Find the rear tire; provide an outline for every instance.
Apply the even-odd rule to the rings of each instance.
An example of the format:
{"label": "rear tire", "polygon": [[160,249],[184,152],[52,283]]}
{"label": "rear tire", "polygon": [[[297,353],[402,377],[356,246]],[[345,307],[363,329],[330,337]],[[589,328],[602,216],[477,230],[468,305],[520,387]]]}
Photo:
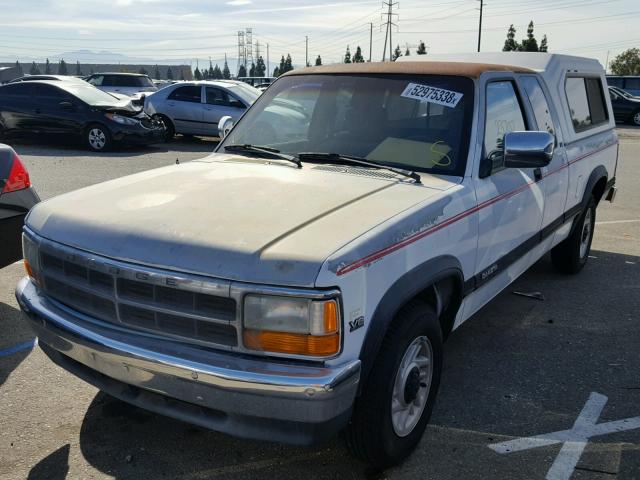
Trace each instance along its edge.
{"label": "rear tire", "polygon": [[112,145],[112,138],[109,129],[103,125],[99,124],[91,124],[85,131],[85,143],[89,149],[95,152],[101,152],[109,150]]}
{"label": "rear tire", "polygon": [[442,365],[442,332],[437,316],[433,309],[425,302],[413,300],[397,314],[386,335],[369,377],[365,390],[357,399],[352,417],[346,431],[347,445],[352,454],[378,469],[383,469],[399,463],[413,451],[421,439],[432,412],[439,385]]}
{"label": "rear tire", "polygon": [[638,110],[634,112],[631,117],[631,123],[637,126],[640,126],[640,110]]}
{"label": "rear tire", "polygon": [[586,207],[577,219],[572,232],[567,238],[551,250],[551,256],[552,262],[557,270],[562,273],[569,274],[575,274],[579,272],[587,262],[591,246],[594,230],[596,215],[596,205],[594,197],[590,196],[589,200]]}

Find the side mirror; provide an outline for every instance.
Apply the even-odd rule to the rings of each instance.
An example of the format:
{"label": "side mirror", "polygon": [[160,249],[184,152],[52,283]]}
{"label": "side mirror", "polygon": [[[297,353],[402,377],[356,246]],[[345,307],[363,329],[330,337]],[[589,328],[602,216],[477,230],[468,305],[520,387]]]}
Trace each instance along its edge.
{"label": "side mirror", "polygon": [[75,108],[74,104],[68,101],[61,101],[60,103],[59,101],[59,106],[62,110],[71,111],[75,110]]}
{"label": "side mirror", "polygon": [[218,130],[219,136],[222,140],[227,136],[233,127],[234,126],[234,122],[231,116],[223,116],[219,121],[218,126]]}
{"label": "side mirror", "polygon": [[508,168],[540,168],[548,165],[553,157],[555,142],[555,137],[551,134],[547,132],[537,131],[520,131],[506,133],[504,137],[504,166]]}

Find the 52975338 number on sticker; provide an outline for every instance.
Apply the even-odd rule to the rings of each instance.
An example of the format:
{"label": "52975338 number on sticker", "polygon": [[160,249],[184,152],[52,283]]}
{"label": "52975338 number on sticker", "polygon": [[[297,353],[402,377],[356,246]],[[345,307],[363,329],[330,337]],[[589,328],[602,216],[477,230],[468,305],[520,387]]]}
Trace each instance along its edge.
{"label": "52975338 number on sticker", "polygon": [[433,103],[453,108],[454,109],[464,94],[436,87],[412,83],[409,83],[400,96],[426,102]]}

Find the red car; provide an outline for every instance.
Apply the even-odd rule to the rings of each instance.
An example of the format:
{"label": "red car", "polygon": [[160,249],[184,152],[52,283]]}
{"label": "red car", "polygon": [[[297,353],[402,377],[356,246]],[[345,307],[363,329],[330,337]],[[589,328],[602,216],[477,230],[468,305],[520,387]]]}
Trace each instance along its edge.
{"label": "red car", "polygon": [[0,143],[0,268],[10,264],[22,258],[21,235],[25,217],[33,205],[41,201],[31,185],[29,175],[18,155],[10,146]]}

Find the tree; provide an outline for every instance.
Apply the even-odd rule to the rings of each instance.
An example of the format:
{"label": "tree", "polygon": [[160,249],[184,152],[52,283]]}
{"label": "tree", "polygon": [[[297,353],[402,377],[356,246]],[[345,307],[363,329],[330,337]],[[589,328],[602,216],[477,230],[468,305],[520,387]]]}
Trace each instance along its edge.
{"label": "tree", "polygon": [[398,58],[402,56],[402,53],[400,48],[398,44],[394,51],[392,58],[392,61],[394,61],[398,59]]}
{"label": "tree", "polygon": [[534,26],[533,21],[530,21],[527,31],[527,38],[522,40],[521,47],[521,51],[532,52],[538,52],[539,50],[537,41],[534,36]]}
{"label": "tree", "polygon": [[34,62],[33,61],[29,72],[31,76],[32,75],[40,75],[41,72],[40,71],[36,63]]}
{"label": "tree", "polygon": [[229,69],[227,61],[225,60],[224,66],[222,72],[223,78],[226,79],[230,79],[231,77],[230,69]]}
{"label": "tree", "polygon": [[19,62],[20,61],[16,61],[15,66],[17,73],[17,75],[18,77],[23,76],[23,71],[22,67]]}
{"label": "tree", "polygon": [[161,76],[159,68],[157,64],[155,65],[154,74],[154,79],[161,79]]}
{"label": "tree", "polygon": [[61,59],[59,63],[58,70],[58,74],[61,75],[68,75],[67,66],[66,62],[62,59]]}
{"label": "tree", "polygon": [[172,80],[173,80],[173,73],[171,68],[170,66],[167,70],[167,79]]}
{"label": "tree", "polygon": [[238,77],[246,77],[247,75],[247,71],[245,66],[243,65],[241,65],[238,71]]}
{"label": "tree", "polygon": [[201,71],[200,71],[198,66],[197,66],[194,72],[194,77],[196,81],[199,81],[203,79],[203,77]]}
{"label": "tree", "polygon": [[545,35],[544,34],[540,44],[539,49],[540,52],[548,52],[548,45],[547,36]]}
{"label": "tree", "polygon": [[180,69],[180,79],[181,81],[185,81],[185,74],[184,69]]}
{"label": "tree", "polygon": [[48,58],[47,57],[45,64],[45,74],[51,74],[51,68],[50,63]]}
{"label": "tree", "polygon": [[344,58],[344,63],[352,63],[351,59],[351,55],[350,50],[348,45],[346,51]]}
{"label": "tree", "polygon": [[410,51],[408,46],[407,45],[404,56],[410,56]]}
{"label": "tree", "polygon": [[515,39],[516,30],[513,24],[511,24],[508,30],[507,35],[507,39],[506,39],[502,50],[506,52],[507,51],[518,51],[522,48]]}
{"label": "tree", "polygon": [[364,63],[365,61],[364,56],[363,58],[361,47],[359,46],[358,45],[355,54],[353,55],[352,62],[355,63]]}
{"label": "tree", "polygon": [[279,77],[280,75],[280,70],[278,66],[277,65],[274,69],[272,77]]}
{"label": "tree", "polygon": [[266,72],[266,66],[264,60],[262,56],[259,56],[256,63],[255,70],[255,76],[262,77],[264,77]]}
{"label": "tree", "polygon": [[421,40],[416,51],[417,55],[423,55],[427,53],[425,43]]}
{"label": "tree", "polygon": [[640,75],[640,48],[630,48],[614,58],[610,65],[610,68],[613,74],[618,75]]}
{"label": "tree", "polygon": [[143,67],[142,66],[139,70],[139,73],[143,75],[148,75],[148,74],[147,70]]}
{"label": "tree", "polygon": [[255,77],[256,75],[256,67],[255,63],[252,62],[251,66],[249,70],[249,76],[251,77]]}
{"label": "tree", "polygon": [[320,55],[318,55],[315,61],[315,66],[321,66],[322,64],[322,60]]}
{"label": "tree", "polygon": [[223,76],[222,72],[217,64],[216,64],[212,72],[212,77],[210,78],[217,79],[222,79],[223,77]]}
{"label": "tree", "polygon": [[285,62],[285,68],[284,72],[287,72],[293,70],[292,59],[289,53],[287,56]]}
{"label": "tree", "polygon": [[210,59],[210,63],[209,68],[207,74],[208,74],[208,78],[216,78],[214,75],[214,68],[213,68],[211,60]]}
{"label": "tree", "polygon": [[78,62],[77,60],[76,65],[76,73],[74,73],[78,76],[80,76],[82,75],[82,71],[79,60]]}

